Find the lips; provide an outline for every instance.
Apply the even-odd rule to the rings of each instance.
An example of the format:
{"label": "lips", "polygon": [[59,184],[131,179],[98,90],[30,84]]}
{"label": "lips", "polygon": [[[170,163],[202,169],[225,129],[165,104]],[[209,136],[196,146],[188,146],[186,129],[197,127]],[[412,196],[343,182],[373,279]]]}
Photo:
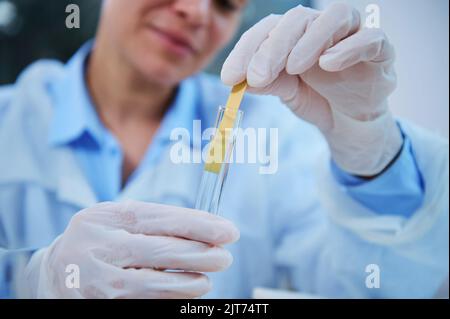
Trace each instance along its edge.
{"label": "lips", "polygon": [[179,55],[185,55],[189,53],[191,54],[196,52],[193,42],[187,35],[182,33],[182,32],[164,29],[153,26],[148,26],[151,31],[155,34],[168,49]]}

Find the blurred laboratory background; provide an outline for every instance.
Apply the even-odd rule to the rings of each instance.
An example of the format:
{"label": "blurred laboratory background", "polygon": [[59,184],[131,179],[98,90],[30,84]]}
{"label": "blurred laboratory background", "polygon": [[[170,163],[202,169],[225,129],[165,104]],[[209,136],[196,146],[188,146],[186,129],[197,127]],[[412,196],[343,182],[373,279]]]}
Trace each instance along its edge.
{"label": "blurred laboratory background", "polygon": [[[379,4],[381,19],[381,26],[387,33],[397,52],[397,62],[396,66],[399,82],[398,88],[391,98],[391,106],[396,115],[404,117],[435,132],[448,139],[449,131],[449,0],[344,0],[360,10],[363,17],[367,15],[365,9],[368,4]],[[14,82],[20,72],[28,65],[38,59],[50,58],[65,61],[86,41],[94,36],[102,0],[0,0],[0,85]],[[235,42],[239,38],[240,34],[260,19],[270,13],[281,13],[299,4],[308,5],[321,9],[335,0],[250,0],[239,32],[235,38]],[[80,7],[81,29],[66,29],[65,24],[66,14],[65,9],[68,4],[76,4]],[[222,64],[229,51],[234,46],[233,42],[208,66],[207,72],[218,74]]]}

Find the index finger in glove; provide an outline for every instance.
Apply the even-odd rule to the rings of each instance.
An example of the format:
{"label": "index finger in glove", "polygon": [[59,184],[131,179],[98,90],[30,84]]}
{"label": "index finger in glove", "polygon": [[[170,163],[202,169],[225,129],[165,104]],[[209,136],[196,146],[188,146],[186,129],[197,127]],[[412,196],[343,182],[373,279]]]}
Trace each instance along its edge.
{"label": "index finger in glove", "polygon": [[129,201],[122,203],[109,203],[97,205],[84,211],[85,218],[96,223],[119,229],[123,229],[133,234],[138,234],[179,237],[202,242],[214,245],[221,245],[235,242],[239,237],[239,232],[233,223],[219,216],[213,215],[206,212],[180,207],[134,201]]}
{"label": "index finger in glove", "polygon": [[231,86],[246,80],[248,67],[253,56],[263,42],[268,36],[270,31],[275,27],[282,17],[279,15],[269,15],[260,21],[243,34],[226,60],[222,68],[221,78],[224,83]]}
{"label": "index finger in glove", "polygon": [[287,63],[286,69],[289,74],[301,74],[308,70],[317,63],[323,52],[343,39],[358,31],[360,24],[360,16],[358,11],[347,4],[341,3],[336,3],[331,5],[312,23],[307,31],[290,53]]}
{"label": "index finger in glove", "polygon": [[295,46],[303,35],[310,24],[319,16],[319,12],[315,10],[301,6],[298,6],[285,13],[277,25],[270,31],[270,35],[262,43],[252,58],[248,67],[247,80],[250,86],[259,88],[267,86],[273,82],[285,68],[288,57],[291,51]]}

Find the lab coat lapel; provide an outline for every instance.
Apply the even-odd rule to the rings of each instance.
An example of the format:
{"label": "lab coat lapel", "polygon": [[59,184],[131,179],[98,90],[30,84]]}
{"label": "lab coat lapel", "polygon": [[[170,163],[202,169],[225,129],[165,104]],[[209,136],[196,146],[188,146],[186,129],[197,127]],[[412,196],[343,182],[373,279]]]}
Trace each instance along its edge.
{"label": "lab coat lapel", "polygon": [[91,187],[87,181],[75,159],[74,155],[70,149],[65,147],[58,150],[56,156],[57,156],[56,165],[57,194],[60,201],[78,206],[81,208],[85,208],[93,205],[98,201]]}
{"label": "lab coat lapel", "polygon": [[[118,200],[122,200],[131,199],[193,208],[194,205],[198,186],[201,178],[202,169],[202,164],[180,163],[173,163],[170,158],[170,144],[161,154],[159,161],[153,165],[147,166],[137,177],[133,182],[128,185],[119,196]],[[191,151],[189,146],[182,146],[187,148],[186,151]]]}

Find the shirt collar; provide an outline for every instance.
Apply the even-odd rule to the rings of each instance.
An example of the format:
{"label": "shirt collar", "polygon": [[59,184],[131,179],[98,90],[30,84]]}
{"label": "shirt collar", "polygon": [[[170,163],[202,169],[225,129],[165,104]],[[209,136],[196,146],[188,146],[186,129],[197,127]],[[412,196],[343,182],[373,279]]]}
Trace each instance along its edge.
{"label": "shirt collar", "polygon": [[[98,146],[103,145],[106,137],[107,131],[99,119],[85,83],[85,67],[86,61],[93,47],[93,41],[90,41],[80,48],[78,52],[72,57],[66,65],[66,73],[63,79],[52,88],[55,99],[55,108],[49,134],[49,140],[52,145],[66,145],[76,141],[83,137],[87,134]],[[173,102],[167,111],[155,136],[153,143],[164,143],[170,141],[170,135],[173,129],[178,128],[186,128],[192,134],[192,122],[198,115],[196,112],[196,105],[198,102],[198,92],[196,92],[195,78],[188,78],[182,82],[179,86]]]}
{"label": "shirt collar", "polygon": [[66,65],[66,73],[62,80],[51,88],[55,97],[54,115],[52,121],[50,129],[49,140],[52,145],[63,145],[71,143],[81,138],[84,134],[88,134],[91,139],[98,145],[102,144],[105,130],[96,113],[95,108],[87,89],[85,79],[85,64],[93,45],[92,41],[82,46],[79,50],[69,61]]}

